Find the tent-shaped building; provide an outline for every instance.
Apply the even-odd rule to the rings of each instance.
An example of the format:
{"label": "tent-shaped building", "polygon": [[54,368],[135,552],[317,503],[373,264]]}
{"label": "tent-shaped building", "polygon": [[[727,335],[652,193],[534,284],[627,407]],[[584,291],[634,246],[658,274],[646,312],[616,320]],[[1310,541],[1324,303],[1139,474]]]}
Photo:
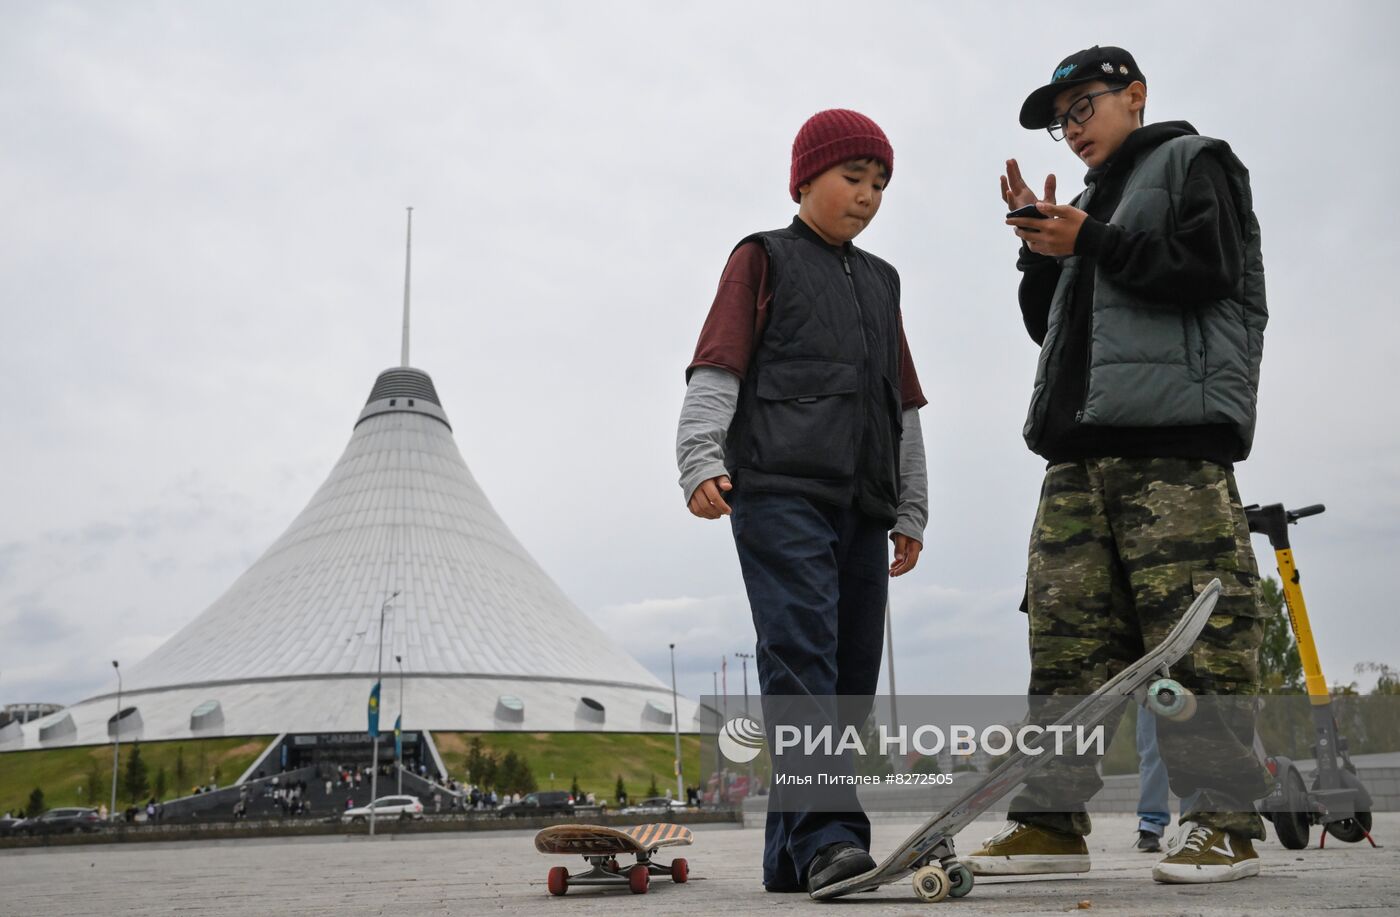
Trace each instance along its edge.
{"label": "tent-shaped building", "polygon": [[[368,693],[383,662],[382,708],[393,717],[402,683],[405,728],[459,731],[672,731],[673,693],[578,610],[520,544],[494,510],[461,456],[429,374],[406,365],[379,374],[342,456],[327,479],[285,532],[217,601],[143,661],[125,670],[119,717],[115,693],[98,696],[32,722],[7,725],[0,748],[11,750],[109,742],[114,734],[149,741],[222,735],[365,735]],[[697,730],[695,703],[679,698],[679,727],[688,733]]]}

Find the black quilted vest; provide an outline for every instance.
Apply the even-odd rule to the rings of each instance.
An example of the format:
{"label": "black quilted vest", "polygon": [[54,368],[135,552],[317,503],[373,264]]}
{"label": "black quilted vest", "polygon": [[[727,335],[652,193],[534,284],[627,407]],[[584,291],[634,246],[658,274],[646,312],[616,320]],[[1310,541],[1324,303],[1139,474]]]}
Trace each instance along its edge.
{"label": "black quilted vest", "polygon": [[849,244],[839,249],[828,245],[797,218],[789,228],[751,235],[738,244],[761,240],[768,252],[773,296],[768,321],[750,363],[726,444],[726,459],[736,490],[791,492],[841,506],[852,506],[891,527],[896,520],[898,500],[898,457],[901,432],[899,278],[892,265]]}

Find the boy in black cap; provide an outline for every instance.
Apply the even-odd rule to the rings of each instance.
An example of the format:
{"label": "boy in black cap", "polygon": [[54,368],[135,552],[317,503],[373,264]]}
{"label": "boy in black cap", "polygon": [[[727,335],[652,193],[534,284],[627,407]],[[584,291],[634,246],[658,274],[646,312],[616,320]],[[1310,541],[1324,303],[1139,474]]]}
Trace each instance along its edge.
{"label": "boy in black cap", "polygon": [[[1088,694],[1162,640],[1201,588],[1217,577],[1225,588],[1192,654],[1172,670],[1198,696],[1257,694],[1261,610],[1256,566],[1232,469],[1251,449],[1266,310],[1259,229],[1252,210],[1248,172],[1224,142],[1201,136],[1186,121],[1143,125],[1147,81],[1126,50],[1095,46],[1066,58],[1022,106],[1019,123],[1031,130],[1045,129],[1087,165],[1086,190],[1069,205],[1056,204],[1053,174],[1040,201],[1010,159],[1000,185],[1008,210],[1035,204],[1041,218],[1007,218],[1021,240],[1019,297],[1025,326],[1041,352],[1024,439],[1048,464],[1030,547],[1027,587],[1032,673],[1029,691],[1036,716],[1052,714],[1065,696]],[[1252,754],[1253,706],[1216,698],[1187,723],[1159,722],[1161,751],[1176,795],[1193,800],[1177,836],[1152,874],[1160,882],[1222,882],[1258,874],[1252,842],[1265,834],[1251,803],[1269,790],[1268,776]],[[1102,786],[1091,757],[1057,759],[1029,781],[1010,806],[1008,826],[964,861],[978,874],[1076,873],[1088,869],[1086,801]]]}
{"label": "boy in black cap", "polygon": [[[787,228],[747,235],[731,252],[690,366],[677,437],[680,483],[691,514],[709,520],[729,515],[757,636],[756,661],[769,733],[785,711],[811,713],[809,705],[857,726],[866,719],[878,681],[889,579],[916,566],[927,520],[927,483],[918,409],[926,405],[903,332],[898,274],[890,264],[852,244],[877,213],[894,164],[893,148],[878,124],[856,111],[833,109],[816,113],[800,128],[792,147],[789,194],[800,210]],[[766,823],[762,884],[771,892],[810,892],[871,869],[870,824],[852,790],[824,800],[841,811],[821,811],[775,784]]]}

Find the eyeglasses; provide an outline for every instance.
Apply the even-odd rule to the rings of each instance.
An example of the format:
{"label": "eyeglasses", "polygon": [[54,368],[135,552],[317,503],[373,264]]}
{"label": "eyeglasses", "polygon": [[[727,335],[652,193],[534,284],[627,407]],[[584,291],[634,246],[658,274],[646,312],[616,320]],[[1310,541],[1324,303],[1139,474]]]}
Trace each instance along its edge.
{"label": "eyeglasses", "polygon": [[1069,120],[1081,126],[1090,119],[1094,113],[1093,99],[1101,95],[1116,93],[1129,87],[1119,86],[1087,94],[1074,101],[1066,113],[1053,119],[1046,129],[1055,141],[1060,141],[1064,139],[1066,129]]}

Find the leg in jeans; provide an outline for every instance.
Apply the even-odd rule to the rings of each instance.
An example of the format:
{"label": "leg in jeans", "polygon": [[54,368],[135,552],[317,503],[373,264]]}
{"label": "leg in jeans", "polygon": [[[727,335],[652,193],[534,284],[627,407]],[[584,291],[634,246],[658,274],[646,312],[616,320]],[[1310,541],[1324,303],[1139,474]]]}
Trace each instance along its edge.
{"label": "leg in jeans", "polygon": [[1161,837],[1170,821],[1168,774],[1158,749],[1155,714],[1139,706],[1136,712],[1136,745],[1139,761],[1140,794],[1137,812],[1139,819],[1138,829]]}
{"label": "leg in jeans", "polygon": [[[842,691],[873,694],[878,672],[883,634],[888,551],[883,528],[857,513],[788,494],[735,491],[731,522],[757,634],[757,670],[763,696],[811,697],[817,705],[829,704]],[[868,850],[871,828],[851,792],[852,812],[782,811],[782,793],[772,795],[765,833],[764,885],[789,888],[803,882],[802,872],[823,846],[845,840]],[[868,712],[869,697],[857,703]],[[878,568],[886,579],[873,575]]]}

